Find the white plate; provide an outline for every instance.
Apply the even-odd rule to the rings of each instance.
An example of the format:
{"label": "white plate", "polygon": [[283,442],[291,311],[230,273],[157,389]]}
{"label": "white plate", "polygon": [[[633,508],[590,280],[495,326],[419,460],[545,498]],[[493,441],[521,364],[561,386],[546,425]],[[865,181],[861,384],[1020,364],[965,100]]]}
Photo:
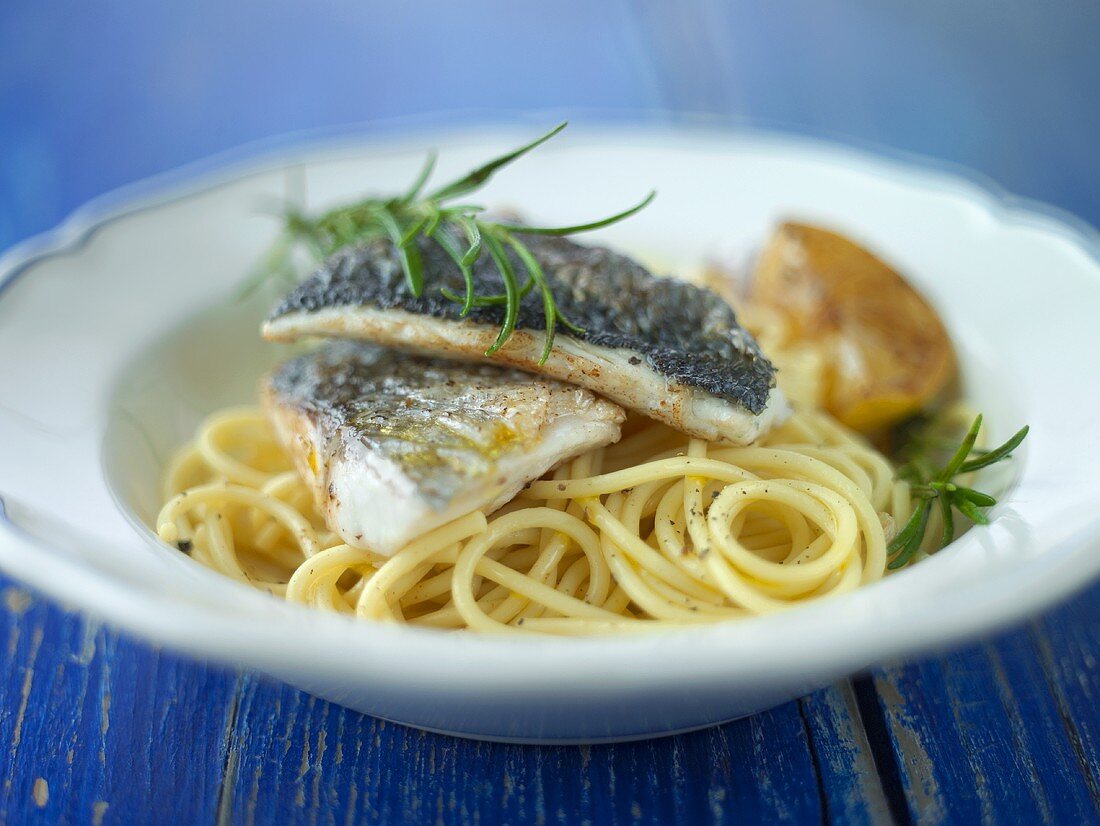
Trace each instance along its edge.
{"label": "white plate", "polygon": [[156,508],[159,470],[169,450],[189,436],[200,417],[221,404],[250,401],[259,372],[279,351],[259,341],[255,329],[273,294],[242,304],[231,300],[232,289],[276,231],[261,209],[291,197],[304,179],[311,207],[406,184],[430,145],[443,147],[440,175],[449,175],[529,136],[530,129],[507,128],[330,144],[212,172],[177,174],[89,207],[56,231],[11,251],[0,263],[0,492],[8,514],[0,526],[0,563],[7,572],[64,602],[156,642],[198,655],[262,670],[323,697],[397,722],[476,737],[538,741],[626,739],[702,726],[762,710],[881,660],[953,644],[1031,614],[1082,587],[1100,570],[1100,481],[1097,477],[1100,277],[1095,236],[1033,206],[1011,201],[961,177],[822,143],[753,133],[706,130],[575,129],[500,176],[489,195],[493,204],[520,204],[538,220],[565,222],[605,214],[656,186],[661,193],[650,209],[602,234],[604,240],[659,261],[693,263],[717,249],[751,249],[780,217],[795,216],[839,227],[868,243],[912,277],[940,309],[961,350],[966,392],[987,415],[997,438],[1028,422],[1033,432],[1014,465],[1018,478],[988,528],[973,530],[934,558],[872,587],[775,616],[686,631],[613,638],[517,640],[370,624],[289,605],[240,587],[157,542],[144,526]]}

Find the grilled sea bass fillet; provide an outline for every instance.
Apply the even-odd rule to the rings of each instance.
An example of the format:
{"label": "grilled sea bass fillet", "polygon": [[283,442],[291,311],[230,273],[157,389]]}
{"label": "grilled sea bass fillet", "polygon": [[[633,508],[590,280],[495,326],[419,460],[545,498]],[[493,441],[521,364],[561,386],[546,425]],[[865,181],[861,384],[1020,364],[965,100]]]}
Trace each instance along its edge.
{"label": "grilled sea bass fillet", "polygon": [[[579,385],[700,438],[748,444],[786,416],[787,405],[775,383],[775,371],[750,335],[739,326],[731,308],[716,294],[685,282],[655,276],[628,258],[603,248],[581,246],[561,237],[527,236],[523,240],[542,265],[561,312],[585,331],[578,334],[558,325],[554,349],[545,365],[537,365],[544,343],[545,318],[537,289],[521,302],[516,332],[491,360]],[[462,294],[465,286],[458,268],[436,242],[419,241],[426,276],[424,295],[416,299],[408,291],[395,247],[383,238],[337,252],[283,300],[262,329],[268,340],[290,340],[309,335],[359,338],[403,349],[458,359],[481,360],[496,337],[502,314],[501,307],[477,307],[463,320],[459,305],[439,294],[442,286]],[[488,255],[481,256],[474,273],[478,295],[500,293],[502,282]],[[522,279],[525,271],[517,259],[516,268]]]}
{"label": "grilled sea bass fillet", "polygon": [[623,409],[582,389],[505,368],[418,357],[356,342],[341,342],[283,363],[264,379],[263,404],[303,478],[307,481],[329,526],[349,544],[389,556],[413,538],[455,518],[478,509],[490,512],[511,499],[526,484],[561,462],[587,450],[619,440]]}

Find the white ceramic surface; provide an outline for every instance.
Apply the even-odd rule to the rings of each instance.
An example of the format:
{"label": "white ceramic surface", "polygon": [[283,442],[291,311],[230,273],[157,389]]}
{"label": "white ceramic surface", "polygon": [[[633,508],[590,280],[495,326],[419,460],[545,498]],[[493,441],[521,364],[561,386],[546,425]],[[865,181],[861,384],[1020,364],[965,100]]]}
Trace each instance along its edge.
{"label": "white ceramic surface", "polygon": [[255,328],[276,292],[233,301],[233,288],[276,231],[262,208],[308,193],[308,206],[322,206],[368,190],[393,191],[410,179],[429,145],[443,147],[439,175],[448,176],[528,136],[532,129],[412,134],[383,141],[340,141],[150,182],[91,206],[57,230],[11,251],[0,262],[0,491],[7,517],[0,519],[0,567],[49,595],[150,640],[200,656],[259,669],[326,698],[395,721],[469,736],[534,741],[626,739],[702,726],[764,709],[881,660],[954,644],[1024,617],[1070,595],[1100,572],[1100,480],[1094,472],[1100,441],[1100,324],[1100,267],[1095,236],[1038,207],[1009,199],[960,176],[823,143],[764,134],[701,129],[651,130],[574,129],[498,178],[486,198],[496,205],[520,204],[538,220],[566,222],[606,214],[656,186],[661,194],[650,208],[599,238],[652,260],[690,266],[716,250],[750,250],[780,217],[792,216],[836,226],[865,241],[911,276],[940,309],[961,350],[966,392],[987,415],[996,439],[1029,422],[1033,432],[1014,464],[1016,479],[989,528],[976,529],[932,559],[870,588],[776,616],[692,630],[614,638],[517,640],[368,624],[285,604],[233,584],[159,543],[145,526],[157,506],[157,481],[164,459],[206,413],[222,404],[251,401],[257,377],[280,351],[259,341]]}

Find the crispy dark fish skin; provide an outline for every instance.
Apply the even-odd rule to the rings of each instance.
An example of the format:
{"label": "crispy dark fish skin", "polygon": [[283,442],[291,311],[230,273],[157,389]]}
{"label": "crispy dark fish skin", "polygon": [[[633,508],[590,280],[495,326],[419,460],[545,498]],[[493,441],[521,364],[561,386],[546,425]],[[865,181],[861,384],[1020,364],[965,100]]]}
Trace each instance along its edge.
{"label": "crispy dark fish skin", "polygon": [[[559,308],[570,321],[585,329],[578,335],[559,325],[556,336],[570,336],[597,346],[630,350],[638,354],[655,371],[670,380],[742,406],[755,416],[765,411],[775,381],[775,369],[763,355],[753,338],[740,327],[728,303],[709,290],[671,278],[658,277],[627,257],[604,248],[584,246],[560,237],[524,236],[524,241],[543,267]],[[395,309],[452,321],[461,321],[460,306],[441,295],[438,288],[445,286],[462,295],[465,286],[458,267],[436,243],[421,239],[420,248],[426,274],[424,294],[418,299],[409,294],[396,250],[389,240],[379,239],[337,252],[281,302],[269,318],[273,321],[285,315],[350,306],[362,306],[385,310]],[[516,330],[543,331],[546,325],[539,291],[533,289],[521,303]],[[483,255],[473,271],[478,294],[502,293],[501,280],[488,255]],[[475,307],[466,319],[483,325],[500,326],[501,307]],[[523,266],[514,258],[517,273],[525,277]]]}

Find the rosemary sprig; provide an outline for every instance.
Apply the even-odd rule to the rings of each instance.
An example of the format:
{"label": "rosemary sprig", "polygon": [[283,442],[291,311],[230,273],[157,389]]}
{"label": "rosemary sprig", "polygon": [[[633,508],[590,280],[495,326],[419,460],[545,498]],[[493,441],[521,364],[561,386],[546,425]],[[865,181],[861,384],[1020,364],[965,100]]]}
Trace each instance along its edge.
{"label": "rosemary sprig", "polygon": [[[311,217],[295,212],[286,213],[284,233],[261,269],[273,275],[286,273],[294,245],[301,244],[319,261],[350,245],[386,236],[397,250],[408,290],[415,297],[421,296],[432,273],[425,271],[419,245],[423,238],[438,244],[461,272],[466,290],[460,294],[440,287],[441,295],[460,304],[463,318],[475,307],[502,307],[499,335],[485,354],[493,355],[509,340],[516,326],[521,302],[533,291],[537,291],[543,305],[546,333],[540,364],[549,358],[558,325],[577,333],[585,332],[563,315],[538,260],[520,237],[524,235],[564,236],[599,229],[626,219],[647,206],[657,194],[653,191],[628,209],[598,220],[562,227],[529,226],[520,222],[500,222],[484,217],[484,207],[455,200],[478,191],[496,172],[560,133],[568,125],[564,122],[534,140],[485,163],[460,178],[423,194],[435,166],[436,154],[431,152],[413,182],[403,194],[391,197],[372,197]],[[473,270],[478,261],[487,254],[501,279],[501,293],[477,295]]]}
{"label": "rosemary sprig", "polygon": [[894,570],[903,567],[911,561],[922,545],[933,508],[939,506],[943,519],[943,529],[939,547],[949,544],[955,536],[955,511],[960,513],[975,524],[990,524],[984,509],[997,504],[993,496],[960,484],[956,481],[959,476],[984,468],[1007,459],[1028,435],[1029,427],[1023,427],[1004,443],[991,450],[976,450],[975,444],[982,425],[982,417],[979,413],[942,467],[936,468],[933,456],[944,444],[943,437],[916,429],[899,453],[906,461],[898,468],[898,476],[910,482],[912,495],[918,500],[911,516],[888,545],[889,569]]}

